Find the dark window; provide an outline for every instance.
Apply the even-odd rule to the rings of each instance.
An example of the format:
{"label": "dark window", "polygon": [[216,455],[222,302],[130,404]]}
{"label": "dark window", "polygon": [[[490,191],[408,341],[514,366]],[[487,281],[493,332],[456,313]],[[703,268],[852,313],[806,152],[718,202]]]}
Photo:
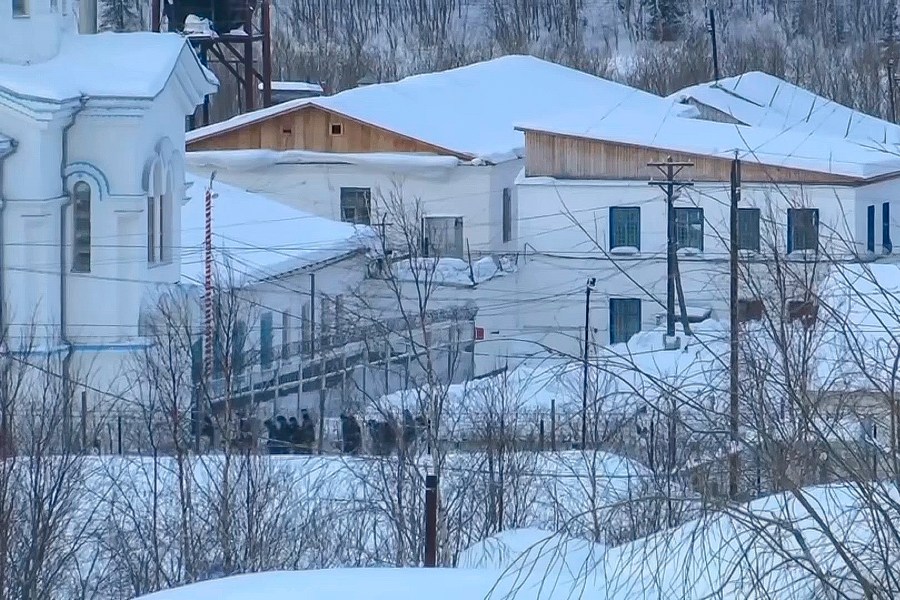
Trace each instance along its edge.
{"label": "dark window", "polygon": [[14,17],[25,17],[29,16],[29,0],[12,0],[12,13]]}
{"label": "dark window", "polygon": [[512,237],[512,196],[510,188],[503,188],[502,205],[502,241],[505,243],[511,241]]}
{"label": "dark window", "polygon": [[882,205],[882,249],[885,254],[890,254],[892,251],[890,203],[885,201]]}
{"label": "dark window", "polygon": [[689,208],[675,208],[675,237],[677,249],[686,248],[692,248],[703,252],[704,224],[704,216],[702,208],[691,207]]}
{"label": "dark window", "polygon": [[787,303],[788,320],[792,322],[799,320],[805,328],[809,328],[813,326],[817,320],[818,304],[815,300],[792,300]]}
{"label": "dark window", "polygon": [[818,250],[818,209],[788,209],[788,225],[787,248],[788,254],[795,251],[814,250]]}
{"label": "dark window", "polygon": [[238,374],[242,373],[246,365],[245,355],[247,350],[246,347],[247,329],[244,321],[238,321],[234,324],[232,338],[232,374]]}
{"label": "dark window", "polygon": [[437,257],[447,257],[462,258],[464,242],[463,231],[463,217],[423,217],[423,251],[426,256]]}
{"label": "dark window", "polygon": [[357,224],[366,225],[370,225],[371,193],[370,188],[342,187],[340,190],[341,214],[342,221]]}
{"label": "dark window", "polygon": [[614,248],[631,247],[640,250],[641,235],[640,218],[640,207],[610,207],[610,249]]}
{"label": "dark window", "polygon": [[86,182],[77,182],[73,189],[74,202],[73,243],[73,261],[72,270],[76,272],[91,272],[91,188]]}
{"label": "dark window", "polygon": [[274,356],[273,339],[273,316],[271,312],[266,312],[260,316],[260,365],[265,369],[270,367],[273,361]]}
{"label": "dark window", "polygon": [[202,336],[198,336],[191,346],[192,372],[192,379],[195,384],[201,381],[203,377],[203,363],[204,343]]}
{"label": "dark window", "polygon": [[332,136],[341,136],[343,133],[343,123],[330,123],[330,132]]}
{"label": "dark window", "polygon": [[760,209],[756,208],[740,208],[738,211],[738,229],[737,233],[738,249],[759,252],[760,248]]}
{"label": "dark window", "polygon": [[762,318],[764,310],[763,302],[758,299],[742,299],[738,301],[738,318],[740,322],[753,321],[760,321]]}
{"label": "dark window", "polygon": [[149,263],[153,263],[157,262],[157,249],[156,244],[157,240],[156,231],[156,198],[152,196],[148,196],[147,207],[147,246],[148,254],[147,258]]}
{"label": "dark window", "polygon": [[626,342],[636,333],[641,330],[641,303],[640,299],[623,298],[610,298],[609,303],[609,318],[610,344]]}
{"label": "dark window", "polygon": [[868,252],[874,253],[875,249],[875,206],[870,204],[867,208],[866,233],[866,248]]}

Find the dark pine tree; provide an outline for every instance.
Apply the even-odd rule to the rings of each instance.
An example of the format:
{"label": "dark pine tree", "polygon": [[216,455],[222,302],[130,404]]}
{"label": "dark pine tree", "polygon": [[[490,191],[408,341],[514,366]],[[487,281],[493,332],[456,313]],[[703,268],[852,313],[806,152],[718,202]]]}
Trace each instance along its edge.
{"label": "dark pine tree", "polygon": [[649,38],[656,41],[669,41],[677,39],[680,33],[682,22],[686,13],[685,0],[641,0],[646,18],[646,31]]}
{"label": "dark pine tree", "polygon": [[140,29],[140,17],[138,11],[138,6],[135,0],[104,0],[102,6],[100,13],[100,29],[107,31],[122,32],[135,31]]}

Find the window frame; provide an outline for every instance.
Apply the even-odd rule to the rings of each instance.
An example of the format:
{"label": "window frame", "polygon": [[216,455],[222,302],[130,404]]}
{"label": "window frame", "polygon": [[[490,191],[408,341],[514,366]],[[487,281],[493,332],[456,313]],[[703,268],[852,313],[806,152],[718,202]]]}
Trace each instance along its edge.
{"label": "window frame", "polygon": [[[425,257],[448,258],[463,258],[465,250],[465,221],[463,216],[447,215],[424,215],[422,219],[422,252]],[[431,232],[437,230],[429,224],[439,221],[446,222],[453,219],[452,233],[453,237],[452,248],[448,240],[442,240],[438,245],[431,237]],[[434,252],[437,248],[440,252]]]}
{"label": "window frame", "polygon": [[[642,330],[642,301],[638,298],[609,298],[609,336],[610,344],[623,343],[627,343],[634,335]],[[628,327],[626,322],[621,332],[617,324],[625,318],[636,318],[636,327]],[[627,333],[628,329],[633,329],[632,333]],[[636,306],[637,310],[633,310]]]}
{"label": "window frame", "polygon": [[274,319],[272,311],[268,311],[261,314],[259,322],[260,336],[260,367],[264,370],[270,369],[274,362]]}
{"label": "window frame", "polygon": [[512,233],[512,189],[507,187],[502,189],[502,242],[505,243],[511,242],[513,238]]}
{"label": "window frame", "polygon": [[[91,185],[85,181],[76,181],[72,188],[72,244],[71,271],[75,273],[90,273],[92,265],[92,216],[93,190]],[[79,231],[84,232],[81,226],[86,228],[85,239],[80,239]],[[86,197],[79,198],[79,190],[86,190]],[[86,256],[86,263],[81,262]],[[81,205],[86,204],[86,209]]]}
{"label": "window frame", "polygon": [[758,298],[742,298],[738,300],[738,321],[742,323],[753,321],[761,321],[765,312],[765,307],[763,301]]}
{"label": "window frame", "polygon": [[891,254],[893,250],[893,246],[891,238],[891,225],[890,202],[882,202],[882,254]]}
{"label": "window frame", "polygon": [[[340,188],[340,221],[360,225],[366,225],[371,226],[371,188],[367,187],[355,187],[349,186]],[[364,208],[365,216],[363,221],[359,216],[360,208]],[[348,219],[347,215],[347,210],[353,210],[353,217]],[[350,207],[351,197],[353,201]],[[360,197],[363,201],[361,206]]]}
{"label": "window frame", "polygon": [[[626,206],[609,207],[609,250],[620,248],[633,247],[640,251],[641,249],[641,214],[640,207]],[[636,214],[636,228],[634,223],[627,223],[620,225],[620,219],[625,218],[620,215],[629,215],[632,219]],[[630,235],[636,235],[636,240],[631,240],[637,243],[619,243],[620,234],[626,238]],[[628,231],[629,228],[635,228],[635,231]]]}
{"label": "window frame", "polygon": [[875,214],[875,205],[871,204],[866,207],[866,252],[874,254],[876,245]]}
{"label": "window frame", "polygon": [[[761,248],[761,233],[760,229],[761,215],[761,209],[753,207],[738,208],[738,228],[737,235],[738,249],[753,252],[759,253]],[[746,229],[742,215],[753,215],[754,229],[752,233],[755,244],[746,244],[746,236],[744,234]]]}
{"label": "window frame", "polygon": [[12,0],[11,6],[12,8],[12,18],[28,18],[31,16],[30,9],[30,0]]}
{"label": "window frame", "polygon": [[[818,252],[819,242],[819,209],[815,208],[788,208],[787,247],[788,254],[801,251],[805,252],[810,251]],[[813,216],[814,238],[814,247],[808,247],[808,241],[804,240],[807,244],[801,248],[797,247],[798,228],[797,225],[799,215],[808,215]]]}
{"label": "window frame", "polygon": [[[676,250],[687,249],[692,249],[702,253],[704,250],[705,226],[705,217],[703,208],[693,206],[689,207],[674,207],[675,231],[675,240]],[[680,243],[680,232],[685,231],[690,231],[690,227],[694,224],[691,215],[698,216],[699,231],[698,235],[699,239],[699,246],[687,245]],[[679,215],[687,215],[687,221],[682,223],[679,218]]]}

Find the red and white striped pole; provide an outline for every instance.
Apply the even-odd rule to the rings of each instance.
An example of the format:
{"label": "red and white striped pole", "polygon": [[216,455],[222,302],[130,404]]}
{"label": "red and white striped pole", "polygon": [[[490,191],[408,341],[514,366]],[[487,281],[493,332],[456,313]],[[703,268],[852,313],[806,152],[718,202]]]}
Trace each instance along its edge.
{"label": "red and white striped pole", "polygon": [[204,307],[205,331],[203,363],[204,373],[204,379],[207,391],[209,392],[212,376],[215,326],[214,328],[214,304],[213,287],[212,218],[213,200],[214,196],[212,186],[216,173],[212,172],[205,196],[205,235],[204,242],[205,256]]}

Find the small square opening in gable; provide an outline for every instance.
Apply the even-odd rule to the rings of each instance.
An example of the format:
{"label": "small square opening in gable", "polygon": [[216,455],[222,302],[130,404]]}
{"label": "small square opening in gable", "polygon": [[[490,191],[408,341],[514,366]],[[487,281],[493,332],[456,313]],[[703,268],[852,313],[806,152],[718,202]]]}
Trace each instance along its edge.
{"label": "small square opening in gable", "polygon": [[343,134],[343,123],[330,123],[330,132],[332,136],[339,136]]}

